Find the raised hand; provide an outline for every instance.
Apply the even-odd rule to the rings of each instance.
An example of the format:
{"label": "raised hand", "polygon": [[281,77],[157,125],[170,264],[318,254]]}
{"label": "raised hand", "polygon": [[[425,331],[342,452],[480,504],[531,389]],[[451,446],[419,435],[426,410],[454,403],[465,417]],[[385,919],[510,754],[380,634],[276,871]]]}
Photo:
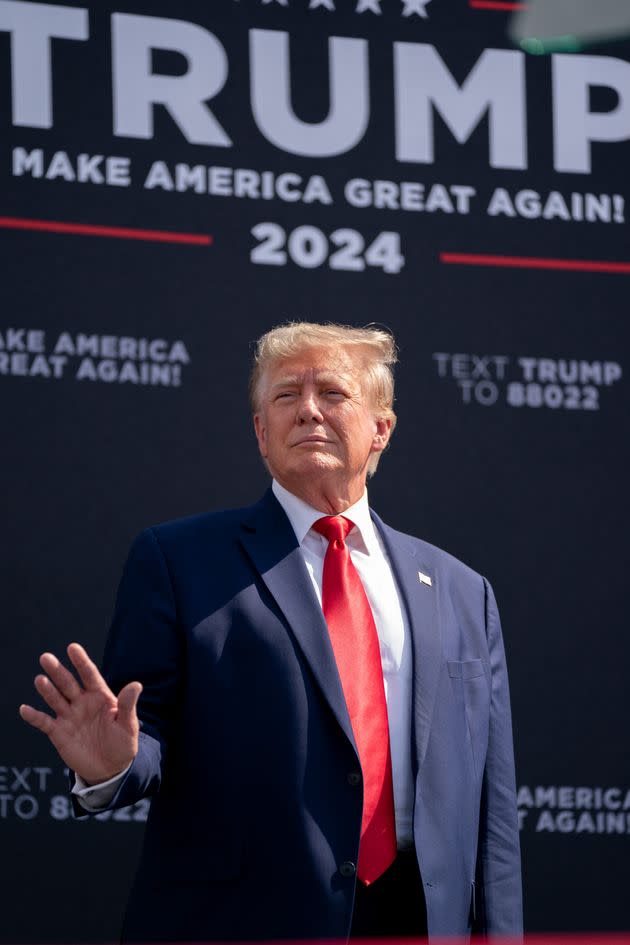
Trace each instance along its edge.
{"label": "raised hand", "polygon": [[138,722],[136,707],[143,686],[138,682],[132,682],[125,686],[116,697],[83,647],[75,642],[67,647],[67,653],[81,680],[82,686],[52,653],[44,653],[40,658],[40,665],[46,674],[35,677],[35,688],[54,713],[54,717],[27,705],[20,705],[20,715],[28,723],[46,734],[64,762],[89,784],[101,783],[122,771],[133,761],[138,749]]}

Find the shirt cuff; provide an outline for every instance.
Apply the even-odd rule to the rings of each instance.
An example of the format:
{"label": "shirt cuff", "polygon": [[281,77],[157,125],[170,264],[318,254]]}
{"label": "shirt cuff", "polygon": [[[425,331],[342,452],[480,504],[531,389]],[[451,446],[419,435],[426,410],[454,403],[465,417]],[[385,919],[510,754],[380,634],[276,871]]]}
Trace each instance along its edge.
{"label": "shirt cuff", "polygon": [[75,782],[70,793],[76,796],[79,803],[86,811],[101,811],[106,809],[115,795],[120,783],[131,767],[131,762],[122,772],[103,782],[92,785],[87,785],[80,775],[75,773]]}

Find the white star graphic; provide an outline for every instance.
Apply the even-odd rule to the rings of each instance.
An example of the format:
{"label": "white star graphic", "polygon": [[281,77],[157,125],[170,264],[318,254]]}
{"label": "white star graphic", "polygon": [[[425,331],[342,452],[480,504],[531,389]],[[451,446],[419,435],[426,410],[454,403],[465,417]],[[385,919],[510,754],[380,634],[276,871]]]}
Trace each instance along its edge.
{"label": "white star graphic", "polygon": [[380,5],[381,0],[358,0],[355,12],[358,13],[362,13],[368,11],[380,15],[382,12]]}
{"label": "white star graphic", "polygon": [[[287,7],[288,5],[288,0],[275,0],[275,2],[277,2],[281,5]],[[274,0],[262,0],[263,5],[265,5],[274,2]]]}
{"label": "white star graphic", "polygon": [[335,11],[334,0],[309,0],[309,10],[318,8],[319,7],[323,7],[331,11]]}
{"label": "white star graphic", "polygon": [[404,7],[402,14],[403,17],[408,17],[414,14],[416,14],[423,18],[427,19],[428,15],[426,11],[426,6],[432,0],[402,0]]}

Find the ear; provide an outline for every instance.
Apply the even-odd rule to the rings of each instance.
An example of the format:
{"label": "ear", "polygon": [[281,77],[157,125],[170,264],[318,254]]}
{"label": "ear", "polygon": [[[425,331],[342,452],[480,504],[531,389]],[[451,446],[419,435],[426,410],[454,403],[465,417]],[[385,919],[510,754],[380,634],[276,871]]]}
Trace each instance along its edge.
{"label": "ear", "polygon": [[258,412],[253,416],[255,433],[257,438],[260,453],[263,458],[267,458],[267,445],[266,428],[262,414]]}
{"label": "ear", "polygon": [[373,439],[372,452],[381,452],[387,447],[392,431],[392,422],[391,418],[383,418],[375,417],[376,430]]}

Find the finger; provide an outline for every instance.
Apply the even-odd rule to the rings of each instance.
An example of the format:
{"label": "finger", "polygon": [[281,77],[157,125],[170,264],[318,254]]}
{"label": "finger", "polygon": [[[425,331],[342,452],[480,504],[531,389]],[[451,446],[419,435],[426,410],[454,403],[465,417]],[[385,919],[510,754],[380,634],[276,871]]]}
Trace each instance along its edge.
{"label": "finger", "polygon": [[54,654],[50,653],[44,653],[40,658],[40,664],[57,688],[68,701],[71,701],[78,698],[81,692],[80,687],[72,675],[60,662]]}
{"label": "finger", "polygon": [[131,682],[124,687],[120,692],[118,698],[118,720],[122,726],[129,730],[133,728],[137,725],[137,717],[136,708],[139,697],[142,691],[142,685],[138,682]]}
{"label": "finger", "polygon": [[47,676],[39,675],[35,679],[35,687],[37,691],[51,709],[58,715],[62,715],[66,713],[69,707],[69,703],[54,685]]}
{"label": "finger", "polygon": [[75,642],[70,644],[67,649],[68,656],[76,669],[86,690],[101,690],[109,688],[103,677],[95,664],[91,659],[82,645]]}
{"label": "finger", "polygon": [[45,713],[35,709],[29,705],[23,704],[19,708],[20,715],[23,720],[32,726],[48,735],[52,732],[54,721],[50,716]]}

